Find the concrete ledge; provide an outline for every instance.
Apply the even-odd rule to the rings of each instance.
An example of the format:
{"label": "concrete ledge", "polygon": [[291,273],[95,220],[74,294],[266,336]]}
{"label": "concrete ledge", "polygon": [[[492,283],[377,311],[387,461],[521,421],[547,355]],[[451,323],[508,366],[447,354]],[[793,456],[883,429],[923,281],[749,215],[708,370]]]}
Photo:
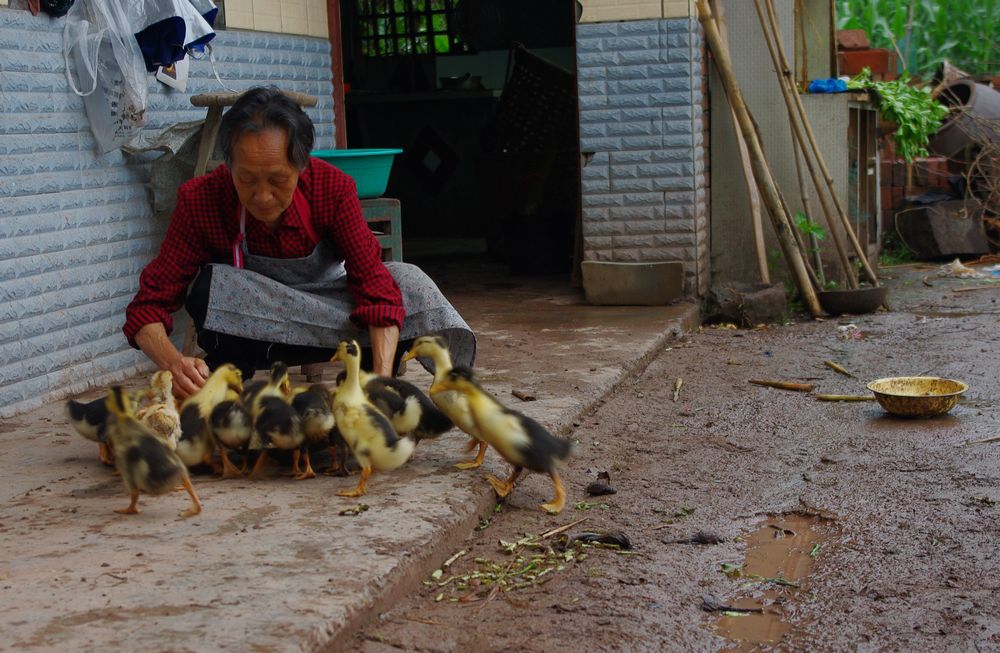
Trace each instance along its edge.
{"label": "concrete ledge", "polygon": [[[141,499],[143,514],[126,518],[111,511],[128,503],[120,481],[96,462],[96,446],[69,432],[59,403],[0,422],[0,532],[9,545],[0,551],[1,629],[10,649],[19,651],[148,649],[243,651],[253,647],[271,650],[344,650],[357,630],[412,590],[460,546],[480,517],[489,514],[496,498],[482,474],[505,475],[510,469],[491,451],[482,470],[462,473],[452,466],[462,458],[466,437],[456,431],[420,446],[409,465],[393,473],[376,475],[363,500],[338,498],[335,491],[355,485],[356,479],[321,478],[300,483],[280,476],[260,482],[195,477],[206,512],[191,520],[176,520],[176,512],[186,504],[181,495]],[[698,325],[698,306],[683,303],[665,307],[592,307],[578,293],[530,285],[501,296],[470,285],[449,294],[480,336],[478,370],[489,389],[505,402],[539,420],[556,433],[566,434],[619,383],[643,368],[672,338]],[[524,478],[505,509],[537,512],[540,525],[562,523],[536,510],[551,491],[546,478],[534,474]],[[430,376],[416,365],[406,377],[426,388]],[[539,397],[535,402],[517,403],[510,390],[518,388]],[[363,502],[371,509],[353,518],[339,512]],[[584,488],[567,488],[571,501],[582,495]]]}
{"label": "concrete ledge", "polygon": [[648,306],[665,305],[678,298],[683,294],[684,265],[678,261],[642,263],[583,261],[582,268],[584,289],[588,303],[595,305],[644,305]]}

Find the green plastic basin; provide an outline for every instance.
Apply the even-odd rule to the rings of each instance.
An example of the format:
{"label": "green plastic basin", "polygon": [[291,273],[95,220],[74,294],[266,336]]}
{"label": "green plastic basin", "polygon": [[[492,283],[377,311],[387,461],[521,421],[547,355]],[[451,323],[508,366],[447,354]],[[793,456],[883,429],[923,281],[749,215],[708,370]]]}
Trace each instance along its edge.
{"label": "green plastic basin", "polygon": [[312,151],[312,156],[328,162],[353,178],[357,186],[359,198],[364,199],[380,197],[384,194],[389,177],[395,155],[402,153],[402,149],[332,149]]}

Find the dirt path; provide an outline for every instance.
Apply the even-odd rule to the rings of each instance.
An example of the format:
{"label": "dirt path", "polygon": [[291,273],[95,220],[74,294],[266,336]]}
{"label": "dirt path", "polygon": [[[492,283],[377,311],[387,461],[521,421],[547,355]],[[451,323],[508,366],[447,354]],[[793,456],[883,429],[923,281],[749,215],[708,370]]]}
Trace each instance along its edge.
{"label": "dirt path", "polygon": [[[751,331],[706,329],[677,341],[637,376],[627,380],[574,431],[575,455],[564,474],[569,499],[563,515],[548,518],[535,507],[552,495],[549,480],[536,475],[523,480],[498,513],[485,515],[452,565],[358,635],[351,650],[483,651],[846,650],[1000,650],[1000,465],[1000,442],[964,445],[967,441],[1000,435],[998,291],[952,293],[952,281],[925,288],[912,271],[895,283],[894,312]],[[825,393],[864,394],[864,379],[924,373],[963,379],[972,388],[949,416],[916,422],[887,417],[875,403],[823,403],[803,394],[750,386],[750,378],[769,378],[812,383]],[[540,549],[517,546],[520,563],[499,546],[586,517],[566,535],[590,531],[621,531],[632,541],[631,555],[603,548],[561,550],[559,535],[542,541]],[[706,597],[717,605],[761,607],[765,613],[726,617],[702,609]],[[524,588],[491,595],[479,574],[500,574]],[[590,498],[583,488],[606,470],[617,493]],[[822,364],[833,359],[858,377],[847,378]],[[682,543],[699,531],[715,544]],[[677,402],[673,400],[677,378],[684,379]],[[721,637],[720,620],[735,639]]]}

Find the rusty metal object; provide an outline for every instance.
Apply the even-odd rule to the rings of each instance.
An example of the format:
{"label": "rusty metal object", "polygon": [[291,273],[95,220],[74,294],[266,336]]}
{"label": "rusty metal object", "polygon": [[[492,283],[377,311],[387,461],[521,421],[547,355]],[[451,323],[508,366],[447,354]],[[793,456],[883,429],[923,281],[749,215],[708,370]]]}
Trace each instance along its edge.
{"label": "rusty metal object", "polygon": [[866,386],[872,391],[880,405],[888,412],[901,417],[925,418],[945,414],[955,406],[962,394],[968,390],[968,385],[960,381],[935,377],[893,377],[875,380]]}
{"label": "rusty metal object", "polygon": [[941,88],[936,99],[950,109],[950,113],[945,119],[939,131],[930,139],[929,149],[937,154],[948,157],[955,157],[967,146],[975,144],[984,145],[995,144],[996,132],[991,126],[992,122],[1000,119],[1000,92],[983,84],[978,84],[971,80],[961,79]]}

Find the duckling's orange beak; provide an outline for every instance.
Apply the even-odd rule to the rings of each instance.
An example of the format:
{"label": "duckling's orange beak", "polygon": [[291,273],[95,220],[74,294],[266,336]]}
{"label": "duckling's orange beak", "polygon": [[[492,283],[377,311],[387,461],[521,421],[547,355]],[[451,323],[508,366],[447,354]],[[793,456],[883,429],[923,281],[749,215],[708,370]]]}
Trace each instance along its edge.
{"label": "duckling's orange beak", "polygon": [[409,350],[402,356],[401,361],[406,362],[415,359],[417,355],[413,350]]}
{"label": "duckling's orange beak", "polygon": [[340,355],[339,349],[338,349],[330,360],[330,362],[336,362],[341,360]]}

